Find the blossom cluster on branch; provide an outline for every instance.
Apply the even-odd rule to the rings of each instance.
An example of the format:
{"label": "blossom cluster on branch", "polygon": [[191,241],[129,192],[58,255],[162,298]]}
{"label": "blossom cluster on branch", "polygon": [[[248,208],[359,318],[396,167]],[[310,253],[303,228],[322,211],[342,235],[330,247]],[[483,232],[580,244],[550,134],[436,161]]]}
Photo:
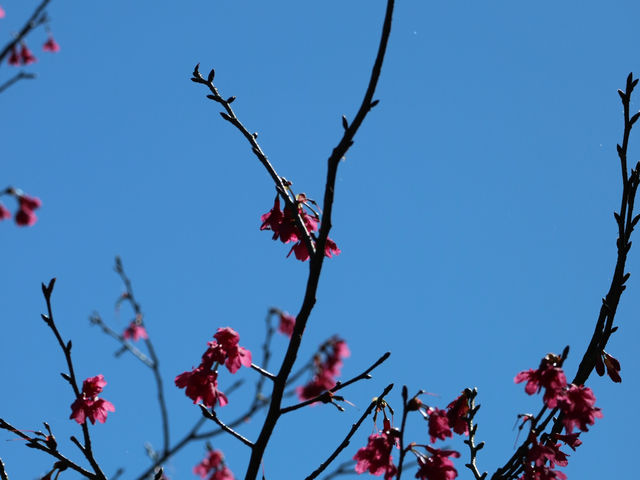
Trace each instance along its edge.
{"label": "blossom cluster on branch", "polygon": [[11,187],[7,187],[4,191],[0,192],[0,196],[5,195],[13,197],[18,201],[18,208],[14,215],[0,202],[0,221],[11,218],[13,215],[16,224],[20,226],[31,226],[35,224],[37,220],[37,217],[34,211],[40,208],[42,204],[39,198],[26,195],[22,190]]}

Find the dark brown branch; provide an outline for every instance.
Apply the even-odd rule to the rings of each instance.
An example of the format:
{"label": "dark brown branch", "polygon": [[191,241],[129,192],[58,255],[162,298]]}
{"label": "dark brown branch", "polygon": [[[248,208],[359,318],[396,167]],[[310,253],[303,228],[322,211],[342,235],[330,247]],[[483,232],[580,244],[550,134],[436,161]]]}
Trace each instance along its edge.
{"label": "dark brown branch", "polygon": [[390,392],[393,387],[393,384],[389,384],[383,391],[379,397],[372,401],[367,409],[355,424],[353,424],[350,430],[344,439],[329,457],[311,474],[304,480],[313,480],[325,470],[349,444],[351,438],[356,432],[364,420],[370,415],[374,408],[379,407],[386,395]]}
{"label": "dark brown branch", "polygon": [[308,319],[316,301],[316,295],[324,257],[324,250],[328,234],[331,227],[331,215],[334,196],[334,190],[338,164],[352,143],[358,129],[372,105],[372,99],[379,77],[391,29],[391,24],[394,0],[388,0],[378,51],[367,90],[360,108],[353,122],[346,131],[342,139],[331,155],[328,161],[327,181],[325,186],[324,209],[319,235],[316,245],[317,251],[311,256],[308,279],[304,298],[300,311],[296,317],[295,327],[273,389],[270,406],[261,431],[254,445],[244,480],[256,480],[263,455],[276,424],[281,414],[281,404],[287,380],[294,365]]}
{"label": "dark brown branch", "polygon": [[[46,324],[48,325],[54,334],[64,354],[68,368],[69,374],[66,378],[73,389],[76,399],[81,399],[82,395],[78,385],[71,357],[72,342],[70,341],[65,344],[55,323],[52,310],[51,301],[51,296],[55,283],[55,278],[53,278],[48,285],[42,284],[42,290],[47,306],[48,315],[41,315]],[[81,449],[87,459],[95,472],[95,478],[102,480],[107,480],[94,457],[88,425],[86,421],[81,424],[83,435],[84,444]]]}
{"label": "dark brown branch", "polygon": [[[633,125],[639,118],[638,113],[630,117],[630,102],[632,92],[638,82],[631,73],[627,76],[625,92],[618,90],[623,105],[624,129],[622,145],[617,145],[617,151],[621,166],[622,188],[620,212],[614,212],[618,230],[616,262],[609,290],[603,300],[592,336],[580,363],[572,383],[576,385],[584,385],[595,367],[596,360],[606,346],[610,337],[616,329],[613,324],[619,302],[629,276],[625,271],[627,256],[631,247],[630,238],[638,218],[633,216],[633,210],[635,197],[640,180],[639,176],[640,162],[629,174],[627,166],[627,154],[629,138]],[[520,461],[531,442],[527,437],[510,459],[492,475],[492,480],[505,480],[515,478],[521,469]],[[550,421],[555,420],[551,433],[559,433],[562,427],[562,414],[555,418],[558,408],[549,413],[541,424],[535,426],[537,433],[542,433]],[[540,419],[544,413],[545,406],[535,418]]]}
{"label": "dark brown branch", "polygon": [[21,71],[5,82],[0,86],[0,93],[2,93],[11,86],[19,81],[23,79],[35,79],[37,74],[24,72]]}
{"label": "dark brown branch", "polygon": [[0,52],[0,66],[6,57],[18,43],[20,43],[25,36],[40,25],[46,22],[47,18],[44,10],[51,0],[43,0],[36,8],[25,24],[12,41],[9,42]]}
{"label": "dark brown branch", "polygon": [[214,421],[218,425],[226,432],[230,434],[234,437],[239,440],[243,443],[251,448],[253,447],[253,443],[245,437],[243,436],[221,421],[214,410],[209,411],[204,405],[200,404],[201,411],[204,417]]}
{"label": "dark brown branch", "polygon": [[[404,438],[405,432],[406,422],[409,411],[408,391],[406,385],[403,385],[402,392],[403,408],[400,431],[399,442],[399,448],[400,450],[398,462],[396,479],[400,480],[403,470],[404,461],[407,451],[404,444],[405,442]],[[413,397],[414,399],[417,395]]]}
{"label": "dark brown branch", "polygon": [[368,374],[389,358],[391,352],[386,352],[373,364],[366,370],[360,374],[343,383],[339,382],[332,388],[313,398],[288,407],[282,408],[280,413],[285,414],[303,407],[318,402],[327,403],[331,402],[332,394],[360,380],[369,379],[372,377]]}
{"label": "dark brown branch", "polygon": [[[56,447],[50,446],[42,439],[34,437],[31,437],[2,419],[0,419],[0,428],[12,432],[27,442],[26,446],[35,449],[42,451],[52,456],[61,462],[62,462],[65,467],[75,470],[83,476],[92,480],[100,478],[97,475],[83,468],[67,458],[58,451]],[[0,479],[7,480],[6,471],[3,478],[0,474]]]}

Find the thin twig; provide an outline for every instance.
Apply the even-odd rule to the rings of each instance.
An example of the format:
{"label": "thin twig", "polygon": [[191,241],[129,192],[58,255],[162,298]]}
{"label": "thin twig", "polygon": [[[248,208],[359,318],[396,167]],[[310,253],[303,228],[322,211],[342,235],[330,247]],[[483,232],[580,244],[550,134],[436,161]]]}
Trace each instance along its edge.
{"label": "thin twig", "polygon": [[311,474],[304,480],[313,480],[325,470],[349,444],[351,438],[356,432],[364,420],[370,415],[374,408],[380,406],[385,396],[390,392],[393,387],[393,384],[389,384],[383,391],[380,396],[379,396],[371,402],[369,406],[363,414],[355,424],[353,424],[350,430],[344,439],[327,459]]}
{"label": "thin twig", "polygon": [[125,350],[127,350],[149,368],[153,368],[153,361],[128,341],[124,337],[124,336],[118,333],[107,325],[97,313],[93,313],[89,319],[92,324],[97,325],[102,329],[104,333],[110,336],[119,342]]}
{"label": "thin twig", "polygon": [[250,366],[252,369],[258,372],[263,376],[270,379],[271,380],[275,380],[276,376],[271,373],[253,363]]}
{"label": "thin twig", "polygon": [[[62,462],[67,467],[76,471],[85,477],[92,480],[100,478],[97,475],[83,468],[67,458],[57,450],[57,447],[50,446],[40,438],[31,437],[2,419],[0,419],[0,428],[12,432],[27,442],[26,446],[35,449],[42,451],[52,456]],[[1,476],[2,480],[7,480],[2,477]]]}
{"label": "thin twig", "polygon": [[[72,344],[70,340],[65,344],[55,323],[52,310],[51,297],[55,283],[56,278],[53,278],[48,285],[42,284],[42,290],[47,306],[48,315],[41,315],[42,318],[50,328],[54,334],[64,354],[69,372],[69,375],[65,377],[73,389],[76,399],[81,399],[82,394],[79,388],[71,357],[71,352]],[[105,476],[95,459],[92,449],[91,439],[87,422],[81,424],[83,435],[84,445],[80,448],[94,470],[97,479],[102,480],[106,480]]]}
{"label": "thin twig", "polygon": [[405,443],[404,437],[407,417],[410,410],[409,409],[408,391],[406,385],[403,385],[402,392],[401,392],[403,403],[403,407],[400,431],[399,442],[399,448],[400,450],[398,462],[396,479],[400,480],[403,470],[404,460],[408,449],[405,449],[404,443]]}
{"label": "thin twig", "polygon": [[21,71],[5,82],[0,86],[0,93],[1,93],[20,80],[25,79],[35,79],[37,74],[24,72]]}
{"label": "thin twig", "polygon": [[[140,356],[136,355],[142,361],[152,370],[154,379],[156,384],[157,396],[161,417],[163,437],[162,446],[163,453],[170,448],[170,435],[168,413],[164,392],[163,381],[160,371],[159,364],[159,360],[152,342],[150,338],[145,338],[145,342],[152,364],[145,362]],[[137,319],[139,319],[141,326],[144,326],[144,317],[140,305],[135,298],[131,281],[125,272],[120,257],[116,256],[114,269],[118,274],[126,287],[126,298],[134,311]],[[127,346],[123,339],[121,339],[123,346],[133,353],[133,350]]]}
{"label": "thin twig", "polygon": [[253,447],[253,443],[245,437],[240,434],[222,422],[218,417],[214,409],[210,411],[203,405],[201,403],[200,406],[203,416],[213,421],[220,426],[223,430],[239,440],[243,443],[251,448]]}
{"label": "thin twig", "polygon": [[285,414],[311,404],[318,402],[328,403],[332,396],[332,394],[360,380],[372,378],[369,374],[372,371],[389,358],[391,352],[386,352],[373,364],[370,367],[360,374],[343,383],[339,382],[332,388],[313,398],[288,407],[282,408],[281,410],[281,414]]}

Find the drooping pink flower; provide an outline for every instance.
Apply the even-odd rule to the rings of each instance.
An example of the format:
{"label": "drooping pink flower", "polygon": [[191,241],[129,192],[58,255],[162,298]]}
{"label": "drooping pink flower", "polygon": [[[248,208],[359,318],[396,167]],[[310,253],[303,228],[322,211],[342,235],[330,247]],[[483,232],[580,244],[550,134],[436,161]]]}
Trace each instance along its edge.
{"label": "drooping pink flower", "polygon": [[449,421],[449,425],[455,433],[462,435],[468,435],[468,425],[466,418],[469,411],[469,406],[467,394],[463,390],[463,393],[450,403],[447,407],[447,416]]}
{"label": "drooping pink flower", "polygon": [[223,407],[228,403],[228,399],[224,393],[218,390],[217,371],[213,371],[201,365],[191,371],[184,372],[175,378],[175,383],[178,388],[186,388],[185,393],[188,397],[192,399],[194,404],[201,401],[206,406],[210,408],[214,407],[216,403]]}
{"label": "drooping pink flower", "polygon": [[298,386],[295,390],[298,397],[301,401],[309,400],[318,396],[327,390],[329,390],[336,385],[336,380],[330,373],[325,370],[320,370],[313,376],[312,380],[303,386]]}
{"label": "drooping pink flower", "polygon": [[236,372],[241,366],[250,367],[252,362],[251,352],[244,348],[238,346],[239,340],[239,334],[229,327],[224,328],[219,328],[214,337],[221,346],[226,354],[226,358],[225,365],[232,374]]}
{"label": "drooping pink flower", "polygon": [[415,476],[416,478],[424,480],[454,480],[457,476],[457,471],[454,466],[452,461],[448,457],[458,458],[460,455],[457,451],[436,449],[428,446],[424,446],[431,455],[418,457],[418,465],[419,469]]}
{"label": "drooping pink flower", "polygon": [[202,478],[205,478],[210,472],[218,469],[222,464],[224,456],[220,450],[209,450],[207,456],[199,464],[195,466],[193,470],[194,474],[198,475]]}
{"label": "drooping pink flower", "polygon": [[561,357],[553,354],[548,354],[542,360],[537,370],[530,369],[519,373],[514,379],[514,383],[520,383],[526,380],[525,392],[530,395],[537,393],[544,387],[545,391],[543,398],[544,403],[550,408],[555,408],[567,385],[565,374],[560,366],[561,364]]}
{"label": "drooping pink flower", "polygon": [[51,52],[54,53],[60,51],[60,47],[59,45],[51,34],[50,33],[47,40],[43,45],[43,51]]}
{"label": "drooping pink flower", "polygon": [[531,463],[536,467],[543,467],[548,461],[550,468],[554,469],[556,465],[565,467],[568,463],[567,455],[560,450],[561,445],[560,443],[554,444],[553,442],[541,443],[540,444],[534,434],[530,434],[529,438],[531,441],[526,457],[527,461]]}
{"label": "drooping pink flower", "polygon": [[619,361],[614,357],[603,350],[601,354],[597,356],[596,363],[596,370],[599,375],[603,377],[606,366],[606,371],[609,376],[614,382],[619,383],[621,382],[621,378],[620,374],[621,366]]}
{"label": "drooping pink flower", "polygon": [[595,396],[590,388],[571,384],[567,390],[563,398],[558,402],[558,406],[563,414],[563,423],[567,433],[571,434],[576,426],[582,431],[588,431],[588,425],[593,425],[595,422],[595,418],[603,418],[600,408],[595,407]]}
{"label": "drooping pink flower", "polygon": [[126,339],[132,339],[134,342],[140,339],[148,339],[148,335],[144,326],[138,323],[134,319],[129,325],[123,332],[123,337]]}
{"label": "drooping pink flower", "polygon": [[329,238],[327,238],[325,245],[325,256],[331,258],[335,255],[340,255],[341,251],[333,240]]}
{"label": "drooping pink flower", "polygon": [[12,214],[11,213],[4,205],[0,203],[0,221],[4,220],[5,219],[11,218]]}
{"label": "drooping pink flower", "polygon": [[554,438],[563,442],[567,445],[573,450],[575,451],[576,448],[582,444],[582,442],[579,438],[580,433],[574,433],[570,434],[554,434]]}
{"label": "drooping pink flower", "polygon": [[444,440],[448,437],[452,437],[453,435],[449,424],[449,420],[446,411],[436,408],[430,408],[428,411],[428,427],[431,443],[435,443],[436,439]]}
{"label": "drooping pink flower", "polygon": [[224,463],[224,457],[221,451],[217,450],[208,450],[208,456],[203,461],[194,468],[194,473],[202,478],[205,478],[210,475],[208,480],[234,480],[234,477],[232,473]]}
{"label": "drooping pink flower", "polygon": [[291,337],[295,326],[296,318],[293,316],[285,312],[280,312],[279,317],[280,322],[278,326],[278,331],[289,337]]}
{"label": "drooping pink flower", "polygon": [[18,226],[31,226],[36,223],[37,217],[33,211],[41,207],[41,202],[39,198],[27,196],[27,195],[22,194],[17,197],[20,207],[15,216],[15,221]]}
{"label": "drooping pink flower", "polygon": [[384,480],[391,480],[397,473],[397,469],[393,462],[391,452],[395,442],[393,438],[383,432],[380,434],[373,434],[369,436],[367,445],[359,449],[352,459],[357,461],[355,467],[355,471],[359,474],[367,472],[375,476],[384,475]]}
{"label": "drooping pink flower", "polygon": [[19,66],[21,62],[21,59],[17,48],[15,44],[13,47],[12,45],[11,53],[8,59],[9,66],[10,65],[15,66]]}
{"label": "drooping pink flower", "polygon": [[31,51],[27,46],[25,43],[22,43],[21,51],[20,53],[20,57],[22,65],[28,65],[36,62],[37,60],[36,58]]}
{"label": "drooping pink flower", "polygon": [[81,395],[71,405],[72,412],[69,418],[74,420],[80,424],[84,424],[87,418],[95,425],[96,420],[101,423],[105,422],[109,411],[114,412],[115,408],[112,403],[97,396],[101,392],[106,383],[102,374],[97,376],[88,378],[84,380]]}

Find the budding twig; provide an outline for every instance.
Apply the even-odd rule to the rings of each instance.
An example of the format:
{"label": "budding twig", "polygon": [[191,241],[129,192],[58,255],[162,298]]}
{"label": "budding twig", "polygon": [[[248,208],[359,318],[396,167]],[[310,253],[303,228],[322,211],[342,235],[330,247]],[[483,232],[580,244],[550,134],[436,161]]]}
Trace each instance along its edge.
{"label": "budding twig", "polygon": [[203,415],[205,417],[212,420],[222,428],[226,432],[230,434],[239,440],[243,443],[251,448],[253,447],[253,443],[249,440],[222,422],[218,417],[214,409],[210,410],[202,404],[199,404]]}
{"label": "budding twig", "polygon": [[470,454],[470,462],[464,465],[473,473],[476,480],[483,480],[487,477],[487,472],[480,473],[476,464],[477,456],[477,452],[484,447],[484,442],[477,444],[475,442],[475,436],[478,425],[473,423],[473,420],[481,405],[475,405],[475,398],[477,395],[477,388],[472,389],[466,389],[466,394],[469,407],[469,411],[466,417],[466,420],[469,433],[469,438],[464,440],[464,443],[469,446]]}

